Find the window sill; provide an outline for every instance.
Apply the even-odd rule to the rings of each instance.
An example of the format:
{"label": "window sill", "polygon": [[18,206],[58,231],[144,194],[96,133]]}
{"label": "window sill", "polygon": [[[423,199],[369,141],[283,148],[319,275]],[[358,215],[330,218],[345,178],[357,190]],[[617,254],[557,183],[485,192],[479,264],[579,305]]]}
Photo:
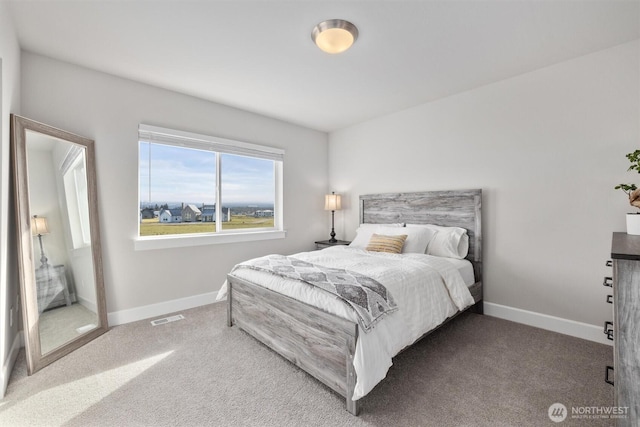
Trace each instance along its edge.
{"label": "window sill", "polygon": [[134,247],[135,251],[187,247],[229,243],[245,242],[265,240],[281,239],[286,237],[286,231],[278,230],[270,230],[268,231],[245,232],[237,233],[226,233],[199,235],[182,235],[166,236],[138,237],[134,239]]}

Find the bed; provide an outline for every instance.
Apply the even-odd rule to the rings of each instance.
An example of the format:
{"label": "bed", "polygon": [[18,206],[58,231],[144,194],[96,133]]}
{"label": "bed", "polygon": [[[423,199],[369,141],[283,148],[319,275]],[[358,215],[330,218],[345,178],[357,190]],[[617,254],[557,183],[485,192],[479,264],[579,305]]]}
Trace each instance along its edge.
{"label": "bed", "polygon": [[[345,398],[347,411],[358,416],[360,399],[382,378],[365,379],[361,361],[364,353],[372,351],[372,345],[376,345],[375,334],[382,334],[393,316],[389,315],[389,319],[382,319],[374,329],[375,335],[363,330],[363,324],[350,316],[333,313],[315,306],[308,300],[300,300],[271,288],[254,274],[241,277],[235,270],[226,277],[227,326],[237,326],[308,373]],[[466,281],[468,292],[466,307],[482,314],[482,262],[481,189],[468,190],[436,191],[411,193],[375,194],[360,196],[360,224],[431,224],[447,227],[459,227],[466,230],[468,237],[468,252],[466,258],[473,272],[471,279]],[[456,309],[447,313],[447,317],[421,331],[417,339],[412,337],[410,345],[461,313]],[[338,259],[340,251],[348,252],[349,248],[334,248],[319,250],[312,256]],[[355,256],[366,257],[362,250],[352,249],[349,253]],[[390,356],[394,356],[402,349],[395,348]],[[376,358],[365,353],[367,360]]]}

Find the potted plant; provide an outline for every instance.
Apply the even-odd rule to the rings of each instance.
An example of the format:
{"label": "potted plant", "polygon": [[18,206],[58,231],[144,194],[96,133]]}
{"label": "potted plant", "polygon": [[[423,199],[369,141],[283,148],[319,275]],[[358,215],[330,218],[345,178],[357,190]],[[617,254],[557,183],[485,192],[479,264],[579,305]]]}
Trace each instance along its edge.
{"label": "potted plant", "polygon": [[[640,209],[640,191],[635,184],[620,184],[614,187],[615,189],[619,189],[626,193],[629,199],[630,205]],[[627,213],[627,234],[640,235],[640,212]],[[627,171],[635,170],[640,175],[640,150],[635,150],[635,151],[626,155],[631,164]]]}

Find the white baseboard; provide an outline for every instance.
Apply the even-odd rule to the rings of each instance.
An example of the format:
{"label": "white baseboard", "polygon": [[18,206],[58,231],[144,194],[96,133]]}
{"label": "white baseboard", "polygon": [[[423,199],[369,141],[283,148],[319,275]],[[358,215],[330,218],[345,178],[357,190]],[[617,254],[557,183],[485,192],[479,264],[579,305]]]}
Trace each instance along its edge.
{"label": "white baseboard", "polygon": [[82,297],[78,297],[77,300],[78,303],[94,313],[97,313],[98,309],[97,310],[97,305],[95,302]]}
{"label": "white baseboard", "polygon": [[[484,314],[495,317],[575,337],[608,345],[612,345],[612,341],[608,340],[604,334],[602,327],[530,311],[488,302],[484,302]],[[217,292],[203,294],[115,312],[108,313],[108,325],[113,326],[150,318],[213,303],[216,301]]]}
{"label": "white baseboard", "polygon": [[216,301],[217,292],[212,292],[184,298],[134,308],[115,312],[108,313],[108,320],[109,326],[113,326],[164,315],[166,314],[210,304]]}
{"label": "white baseboard", "polygon": [[484,314],[495,317],[563,334],[608,345],[612,345],[613,342],[607,339],[603,332],[603,327],[561,318],[539,313],[488,302],[484,302]]}
{"label": "white baseboard", "polygon": [[7,358],[4,364],[0,373],[0,399],[4,398],[8,384],[10,376],[16,361],[20,348],[24,347],[24,335],[23,331],[19,331],[16,335],[13,341],[12,346],[10,350]]}

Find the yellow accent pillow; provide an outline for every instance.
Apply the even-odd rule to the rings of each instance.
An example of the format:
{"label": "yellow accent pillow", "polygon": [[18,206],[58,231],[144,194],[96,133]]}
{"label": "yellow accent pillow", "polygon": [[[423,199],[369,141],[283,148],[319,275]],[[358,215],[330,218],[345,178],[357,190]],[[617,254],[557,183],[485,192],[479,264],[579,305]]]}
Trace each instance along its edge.
{"label": "yellow accent pillow", "polygon": [[405,242],[407,238],[407,235],[383,235],[373,234],[366,248],[367,251],[371,251],[391,253],[401,253]]}

